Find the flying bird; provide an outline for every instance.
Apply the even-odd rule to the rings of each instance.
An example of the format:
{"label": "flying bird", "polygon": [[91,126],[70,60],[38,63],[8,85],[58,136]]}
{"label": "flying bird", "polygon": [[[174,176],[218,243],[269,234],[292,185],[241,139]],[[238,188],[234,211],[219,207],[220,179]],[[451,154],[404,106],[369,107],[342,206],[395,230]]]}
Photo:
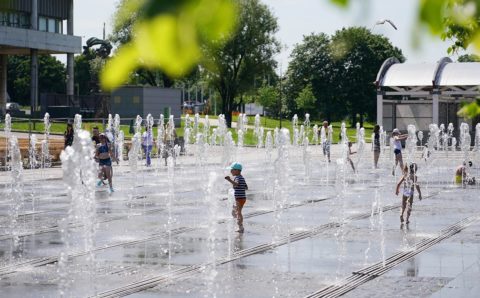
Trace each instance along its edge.
{"label": "flying bird", "polygon": [[375,25],[378,25],[385,24],[385,22],[389,23],[396,31],[397,29],[397,28],[393,22],[391,20],[387,19],[380,19],[382,20],[378,20]]}

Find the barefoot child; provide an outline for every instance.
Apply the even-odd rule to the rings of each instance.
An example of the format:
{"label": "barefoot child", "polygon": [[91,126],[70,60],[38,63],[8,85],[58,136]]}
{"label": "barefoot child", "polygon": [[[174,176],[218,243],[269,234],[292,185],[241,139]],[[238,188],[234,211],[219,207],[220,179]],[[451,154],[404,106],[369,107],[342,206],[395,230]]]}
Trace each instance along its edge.
{"label": "barefoot child", "polygon": [[400,218],[400,221],[403,225],[404,219],[404,213],[406,209],[407,211],[406,217],[405,221],[408,226],[409,222],[409,218],[411,213],[413,203],[414,191],[415,187],[417,189],[419,196],[419,200],[422,200],[422,197],[420,187],[418,184],[416,173],[417,171],[417,165],[413,162],[410,166],[406,165],[404,171],[404,175],[398,183],[396,189],[396,195],[398,195],[400,190],[400,186],[401,186],[403,182],[402,207]]}
{"label": "barefoot child", "polygon": [[235,205],[233,206],[232,215],[237,219],[237,223],[239,228],[237,232],[242,233],[244,232],[243,224],[243,220],[242,209],[246,201],[246,190],[249,190],[245,180],[241,174],[242,168],[242,164],[233,162],[229,168],[234,179],[232,180],[230,176],[226,176],[225,179],[230,182],[233,186],[235,199]]}

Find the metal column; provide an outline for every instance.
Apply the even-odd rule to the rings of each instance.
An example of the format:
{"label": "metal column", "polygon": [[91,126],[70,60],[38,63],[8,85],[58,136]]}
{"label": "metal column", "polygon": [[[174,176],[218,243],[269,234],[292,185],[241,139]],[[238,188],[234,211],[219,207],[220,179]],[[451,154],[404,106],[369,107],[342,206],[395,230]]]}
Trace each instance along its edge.
{"label": "metal column", "polygon": [[[66,88],[67,96],[71,97],[72,96],[74,95],[74,54],[72,53],[68,53],[67,56],[67,67]],[[67,22],[67,34],[69,35],[73,35],[74,33],[74,5],[73,0],[69,0],[69,10]]]}
{"label": "metal column", "polygon": [[381,91],[377,91],[377,124],[381,126],[383,125],[383,95]]}
{"label": "metal column", "polygon": [[6,55],[0,55],[0,116],[4,115],[6,111],[7,91],[7,64],[8,56]]}
{"label": "metal column", "polygon": [[439,125],[439,90],[433,90],[432,93],[432,123]]}

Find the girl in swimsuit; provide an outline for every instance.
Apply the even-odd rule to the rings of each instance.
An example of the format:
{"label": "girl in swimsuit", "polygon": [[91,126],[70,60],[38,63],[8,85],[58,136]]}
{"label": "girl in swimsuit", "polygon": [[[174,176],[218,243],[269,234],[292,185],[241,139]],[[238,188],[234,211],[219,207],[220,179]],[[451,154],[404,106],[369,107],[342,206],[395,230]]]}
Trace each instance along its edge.
{"label": "girl in swimsuit", "polygon": [[99,161],[100,170],[98,175],[99,181],[97,184],[99,187],[102,183],[102,178],[105,177],[108,179],[110,192],[113,192],[112,178],[113,174],[112,167],[112,158],[115,159],[112,150],[112,146],[108,145],[107,138],[103,132],[100,136],[100,143],[97,145],[95,158]]}
{"label": "girl in swimsuit", "polygon": [[417,170],[417,166],[414,162],[408,166],[406,164],[404,171],[404,175],[398,183],[396,189],[396,195],[400,194],[400,188],[403,183],[402,200],[402,208],[401,210],[400,221],[402,225],[404,221],[404,215],[405,209],[407,212],[405,221],[408,226],[409,222],[409,218],[411,213],[413,203],[414,191],[415,187],[417,189],[419,196],[419,200],[422,200],[422,197],[420,187],[418,183],[416,174]]}

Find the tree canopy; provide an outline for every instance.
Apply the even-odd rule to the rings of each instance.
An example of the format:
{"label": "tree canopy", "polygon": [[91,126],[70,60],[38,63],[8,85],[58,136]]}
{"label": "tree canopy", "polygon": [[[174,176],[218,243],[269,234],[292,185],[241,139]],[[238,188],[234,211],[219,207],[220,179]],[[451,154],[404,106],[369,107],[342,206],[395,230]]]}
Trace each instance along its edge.
{"label": "tree canopy", "polygon": [[[30,104],[30,56],[8,56],[8,60],[7,89],[12,100],[16,101],[22,104],[26,105]],[[38,87],[39,93],[65,93],[66,89],[66,70],[64,64],[62,63],[54,57],[49,55],[39,55],[38,62],[39,60]]]}
{"label": "tree canopy", "polygon": [[313,103],[320,115],[315,115],[313,107],[310,109],[312,116],[320,116],[330,121],[343,118],[347,115],[351,116],[352,124],[356,122],[358,114],[362,123],[364,115],[374,120],[376,107],[372,98],[375,98],[375,88],[373,84],[377,73],[384,60],[390,57],[396,57],[403,62],[404,58],[400,50],[392,45],[387,38],[380,35],[374,35],[368,29],[361,27],[353,27],[339,30],[331,38],[324,34],[312,34],[304,37],[303,43],[297,45],[292,52],[290,65],[287,74],[287,95],[288,105],[292,114],[299,112],[298,99],[305,98],[306,94],[310,97],[308,88],[310,84],[313,97],[317,100]]}
{"label": "tree canopy", "polygon": [[205,59],[203,66],[205,70],[205,75],[210,83],[219,93],[222,101],[222,113],[225,114],[227,125],[231,127],[231,113],[235,106],[234,100],[236,96],[253,88],[255,75],[259,73],[272,72],[276,64],[274,56],[279,50],[279,44],[274,35],[278,29],[277,21],[266,5],[262,4],[259,0],[242,0],[238,2],[237,28],[227,41],[205,47],[203,52]]}

